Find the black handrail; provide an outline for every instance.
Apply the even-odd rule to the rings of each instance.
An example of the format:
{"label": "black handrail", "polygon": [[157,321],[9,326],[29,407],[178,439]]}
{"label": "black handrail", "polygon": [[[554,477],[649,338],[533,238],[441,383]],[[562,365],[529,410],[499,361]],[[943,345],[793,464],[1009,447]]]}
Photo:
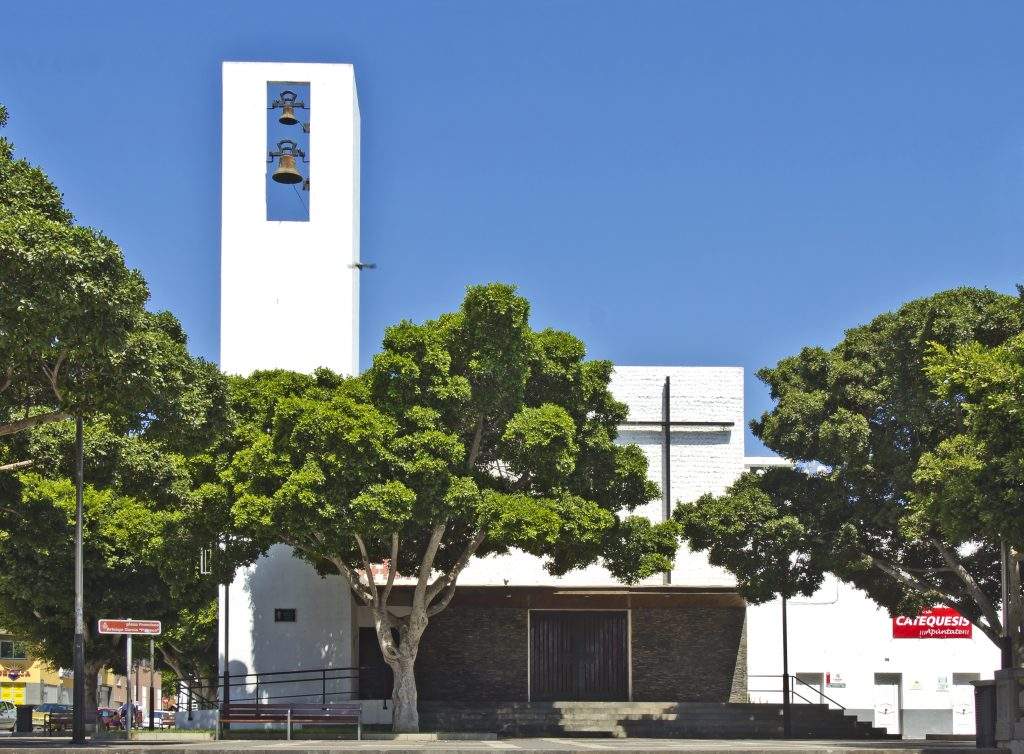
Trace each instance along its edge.
{"label": "black handrail", "polygon": [[[232,674],[227,685],[228,690],[241,687],[248,688],[253,687],[253,699],[260,700],[260,689],[279,684],[298,684],[319,683],[319,690],[307,693],[267,694],[266,701],[318,698],[323,703],[327,703],[329,697],[359,698],[359,667],[325,667],[317,668]],[[190,715],[195,708],[212,708],[218,706],[217,692],[223,694],[224,684],[219,676],[208,678],[195,677],[177,680],[177,696],[180,708],[184,692],[185,707]],[[351,688],[328,691],[328,681],[350,681]],[[196,687],[214,692],[214,698],[210,699],[195,691]]]}
{"label": "black handrail", "polygon": [[[789,688],[790,698],[796,697],[809,704],[814,703],[795,690],[793,682],[799,683],[811,690],[813,693],[819,696],[819,703],[823,704],[827,701],[839,709],[845,712],[846,708],[834,699],[824,693],[822,689],[814,686],[791,674],[789,678],[791,682]],[[748,692],[761,693],[784,693],[781,687],[780,688],[760,689],[754,689],[748,688]],[[747,678],[764,678],[783,679],[783,674],[752,674]]]}

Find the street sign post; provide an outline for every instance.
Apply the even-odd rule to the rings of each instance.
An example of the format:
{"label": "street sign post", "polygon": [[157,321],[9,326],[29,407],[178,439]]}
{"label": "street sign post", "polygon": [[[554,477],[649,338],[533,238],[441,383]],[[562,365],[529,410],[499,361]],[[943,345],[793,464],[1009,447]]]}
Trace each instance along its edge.
{"label": "street sign post", "polygon": [[152,635],[161,635],[162,625],[160,621],[154,620],[112,619],[100,619],[98,623],[98,633],[103,634]]}
{"label": "street sign post", "polygon": [[137,635],[144,635],[153,636],[160,635],[162,628],[161,622],[154,620],[110,619],[99,619],[98,624],[98,634],[118,634],[127,636],[126,645],[126,689],[127,697],[125,726],[126,732],[130,735],[133,722],[132,687],[131,677],[132,669],[132,636]]}

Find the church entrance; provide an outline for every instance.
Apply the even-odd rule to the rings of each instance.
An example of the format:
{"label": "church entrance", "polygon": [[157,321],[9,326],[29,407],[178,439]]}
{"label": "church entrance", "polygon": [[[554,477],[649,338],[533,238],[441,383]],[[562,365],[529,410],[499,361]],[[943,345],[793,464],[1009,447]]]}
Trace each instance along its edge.
{"label": "church entrance", "polygon": [[628,667],[628,619],[626,611],[554,610],[530,610],[530,688],[532,701],[627,701],[629,696]]}

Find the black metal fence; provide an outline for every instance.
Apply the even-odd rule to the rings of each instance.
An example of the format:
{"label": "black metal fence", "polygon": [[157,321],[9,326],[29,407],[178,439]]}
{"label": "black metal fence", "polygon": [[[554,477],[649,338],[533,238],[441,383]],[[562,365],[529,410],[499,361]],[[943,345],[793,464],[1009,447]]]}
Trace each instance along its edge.
{"label": "black metal fence", "polygon": [[[250,673],[246,674],[229,675],[226,682],[228,704],[233,701],[281,702],[286,700],[325,704],[331,702],[359,699],[359,667],[327,667],[316,669]],[[193,710],[217,708],[225,699],[225,680],[223,676],[207,678],[187,678],[178,680],[176,690],[178,714],[190,719]]]}
{"label": "black metal fence", "polygon": [[755,674],[747,677],[751,679],[770,679],[762,682],[758,681],[758,685],[763,685],[767,688],[748,688],[748,693],[757,693],[778,695],[778,701],[773,699],[765,703],[775,703],[784,702],[788,691],[789,703],[826,704],[833,708],[845,711],[845,707],[826,694],[820,686],[810,684],[794,675],[788,675],[788,685],[783,682],[786,677],[781,674],[777,675],[763,675]]}

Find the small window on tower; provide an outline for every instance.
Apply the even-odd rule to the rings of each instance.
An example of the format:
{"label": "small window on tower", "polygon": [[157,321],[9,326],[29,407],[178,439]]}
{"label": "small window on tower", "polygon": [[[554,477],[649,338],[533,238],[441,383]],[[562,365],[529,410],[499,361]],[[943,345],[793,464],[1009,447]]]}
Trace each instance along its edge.
{"label": "small window on tower", "polygon": [[267,143],[266,204],[268,221],[309,221],[310,175],[310,84],[295,82],[269,82],[267,86]]}
{"label": "small window on tower", "polygon": [[278,608],[274,610],[274,618],[275,622],[296,622],[296,609],[292,608]]}

